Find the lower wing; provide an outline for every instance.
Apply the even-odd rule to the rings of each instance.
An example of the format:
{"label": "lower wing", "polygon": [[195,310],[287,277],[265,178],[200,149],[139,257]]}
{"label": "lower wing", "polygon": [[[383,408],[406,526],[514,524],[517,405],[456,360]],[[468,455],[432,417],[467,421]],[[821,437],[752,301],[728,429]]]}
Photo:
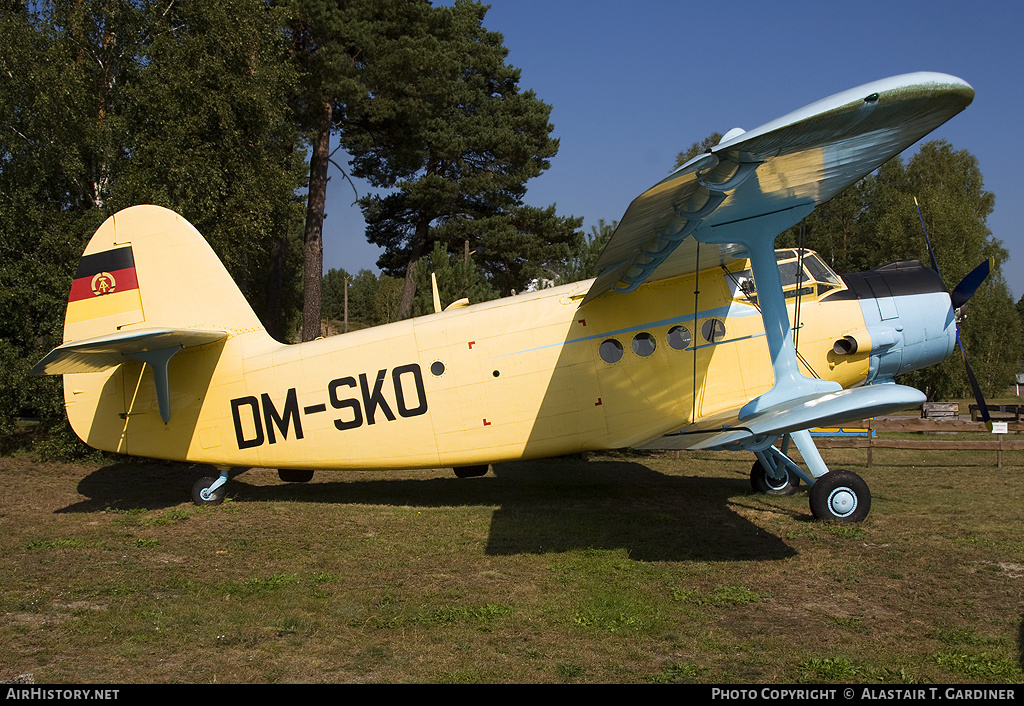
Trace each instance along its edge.
{"label": "lower wing", "polygon": [[913,388],[892,383],[846,389],[798,399],[780,407],[766,409],[736,424],[720,423],[714,428],[684,429],[637,446],[641,449],[716,449],[752,441],[759,436],[771,437],[816,427],[835,426],[875,416],[891,413],[922,404],[926,398],[924,394]]}

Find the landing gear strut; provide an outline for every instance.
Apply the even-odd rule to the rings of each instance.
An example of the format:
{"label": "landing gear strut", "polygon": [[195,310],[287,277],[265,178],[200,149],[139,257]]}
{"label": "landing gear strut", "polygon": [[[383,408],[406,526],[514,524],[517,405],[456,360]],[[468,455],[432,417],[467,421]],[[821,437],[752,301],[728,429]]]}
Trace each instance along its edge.
{"label": "landing gear strut", "polygon": [[791,473],[784,467],[778,468],[775,476],[769,474],[759,459],[752,465],[750,476],[751,485],[754,490],[761,493],[771,495],[782,495],[786,496],[794,494],[797,490],[801,480],[795,473]]}
{"label": "landing gear strut", "polygon": [[[870,509],[871,497],[867,484],[861,477],[851,471],[838,469],[831,471],[825,466],[808,431],[804,430],[784,436],[781,451],[766,439],[747,446],[758,458],[751,470],[751,484],[755,491],[773,495],[793,495],[801,479],[810,485],[809,501],[811,513],[816,519],[843,523],[856,523],[865,519]],[[795,443],[807,466],[806,472],[788,457],[790,441]]]}

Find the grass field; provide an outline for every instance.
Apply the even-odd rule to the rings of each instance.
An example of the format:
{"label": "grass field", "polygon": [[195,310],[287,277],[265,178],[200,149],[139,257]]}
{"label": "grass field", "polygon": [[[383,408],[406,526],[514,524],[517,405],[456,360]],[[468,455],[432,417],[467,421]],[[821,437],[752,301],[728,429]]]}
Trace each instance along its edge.
{"label": "grass field", "polygon": [[93,464],[42,463],[26,456],[0,458],[4,496],[0,512],[0,681],[33,679],[36,683],[271,683],[275,682],[592,683],[852,683],[1021,683],[1024,546],[1021,493],[1024,453],[1009,453],[1003,470],[969,453],[876,452],[874,467],[865,470],[863,450],[824,451],[826,462],[864,474],[874,494],[871,516],[861,525],[826,525],[811,520],[805,491],[791,497],[759,496],[749,491],[750,454],[610,455],[499,465],[485,478],[455,479],[450,470],[347,474],[323,472],[308,484],[282,484],[273,470],[253,470],[233,477],[224,505],[198,508],[188,500],[191,484],[208,470],[179,465],[111,460]]}

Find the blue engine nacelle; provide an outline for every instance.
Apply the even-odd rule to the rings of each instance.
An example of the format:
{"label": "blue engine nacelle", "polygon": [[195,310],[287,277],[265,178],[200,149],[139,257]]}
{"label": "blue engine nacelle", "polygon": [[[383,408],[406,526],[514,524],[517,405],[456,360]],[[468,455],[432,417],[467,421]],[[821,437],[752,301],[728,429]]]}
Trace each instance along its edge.
{"label": "blue engine nacelle", "polygon": [[949,294],[939,275],[933,270],[915,260],[890,263],[866,272],[842,275],[848,289],[846,295],[859,299],[866,327],[863,331],[853,333],[836,342],[833,351],[840,355],[870,350],[870,366],[866,384],[891,381],[895,376],[942,362],[951,355],[956,344],[956,321]]}

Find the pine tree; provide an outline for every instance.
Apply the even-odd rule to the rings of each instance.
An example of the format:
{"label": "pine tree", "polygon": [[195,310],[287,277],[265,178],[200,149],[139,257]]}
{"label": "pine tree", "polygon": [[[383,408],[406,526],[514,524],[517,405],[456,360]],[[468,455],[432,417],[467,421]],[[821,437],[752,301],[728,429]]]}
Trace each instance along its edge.
{"label": "pine tree", "polygon": [[566,258],[578,237],[579,219],[557,217],[554,210],[526,207],[523,202],[527,182],[547,169],[559,143],[551,137],[550,108],[531,91],[519,91],[519,71],[505,62],[507,54],[501,35],[483,28],[485,7],[477,3],[459,0],[452,7],[435,7],[425,16],[427,31],[397,43],[386,57],[368,63],[372,71],[403,80],[387,82],[370,78],[395,110],[387,111],[373,104],[355,117],[355,128],[341,137],[352,157],[354,175],[366,178],[375,186],[394,190],[389,194],[361,199],[369,241],[386,248],[378,264],[387,274],[405,277],[400,313],[405,317],[412,312],[418,279],[418,262],[429,255],[438,241],[455,257],[467,244],[493,285],[504,293],[523,288],[550,264]]}
{"label": "pine tree", "polygon": [[460,300],[467,300],[470,304],[497,298],[498,294],[489,284],[475,263],[472,254],[468,250],[457,256],[449,253],[443,243],[435,241],[433,250],[417,270],[417,290],[412,314],[418,316],[435,312],[432,281],[436,281],[442,310]]}
{"label": "pine tree", "polygon": [[320,334],[323,227],[330,167],[334,164],[330,147],[332,134],[350,135],[359,131],[353,120],[354,115],[392,116],[402,110],[392,86],[403,86],[408,79],[404,73],[391,70],[390,57],[401,55],[403,47],[423,35],[425,17],[431,8],[427,0],[290,0],[285,3],[288,12],[287,29],[292,47],[292,57],[301,74],[299,89],[293,96],[294,118],[307,136],[310,147],[306,215],[303,238],[303,315],[302,340],[310,340]]}

